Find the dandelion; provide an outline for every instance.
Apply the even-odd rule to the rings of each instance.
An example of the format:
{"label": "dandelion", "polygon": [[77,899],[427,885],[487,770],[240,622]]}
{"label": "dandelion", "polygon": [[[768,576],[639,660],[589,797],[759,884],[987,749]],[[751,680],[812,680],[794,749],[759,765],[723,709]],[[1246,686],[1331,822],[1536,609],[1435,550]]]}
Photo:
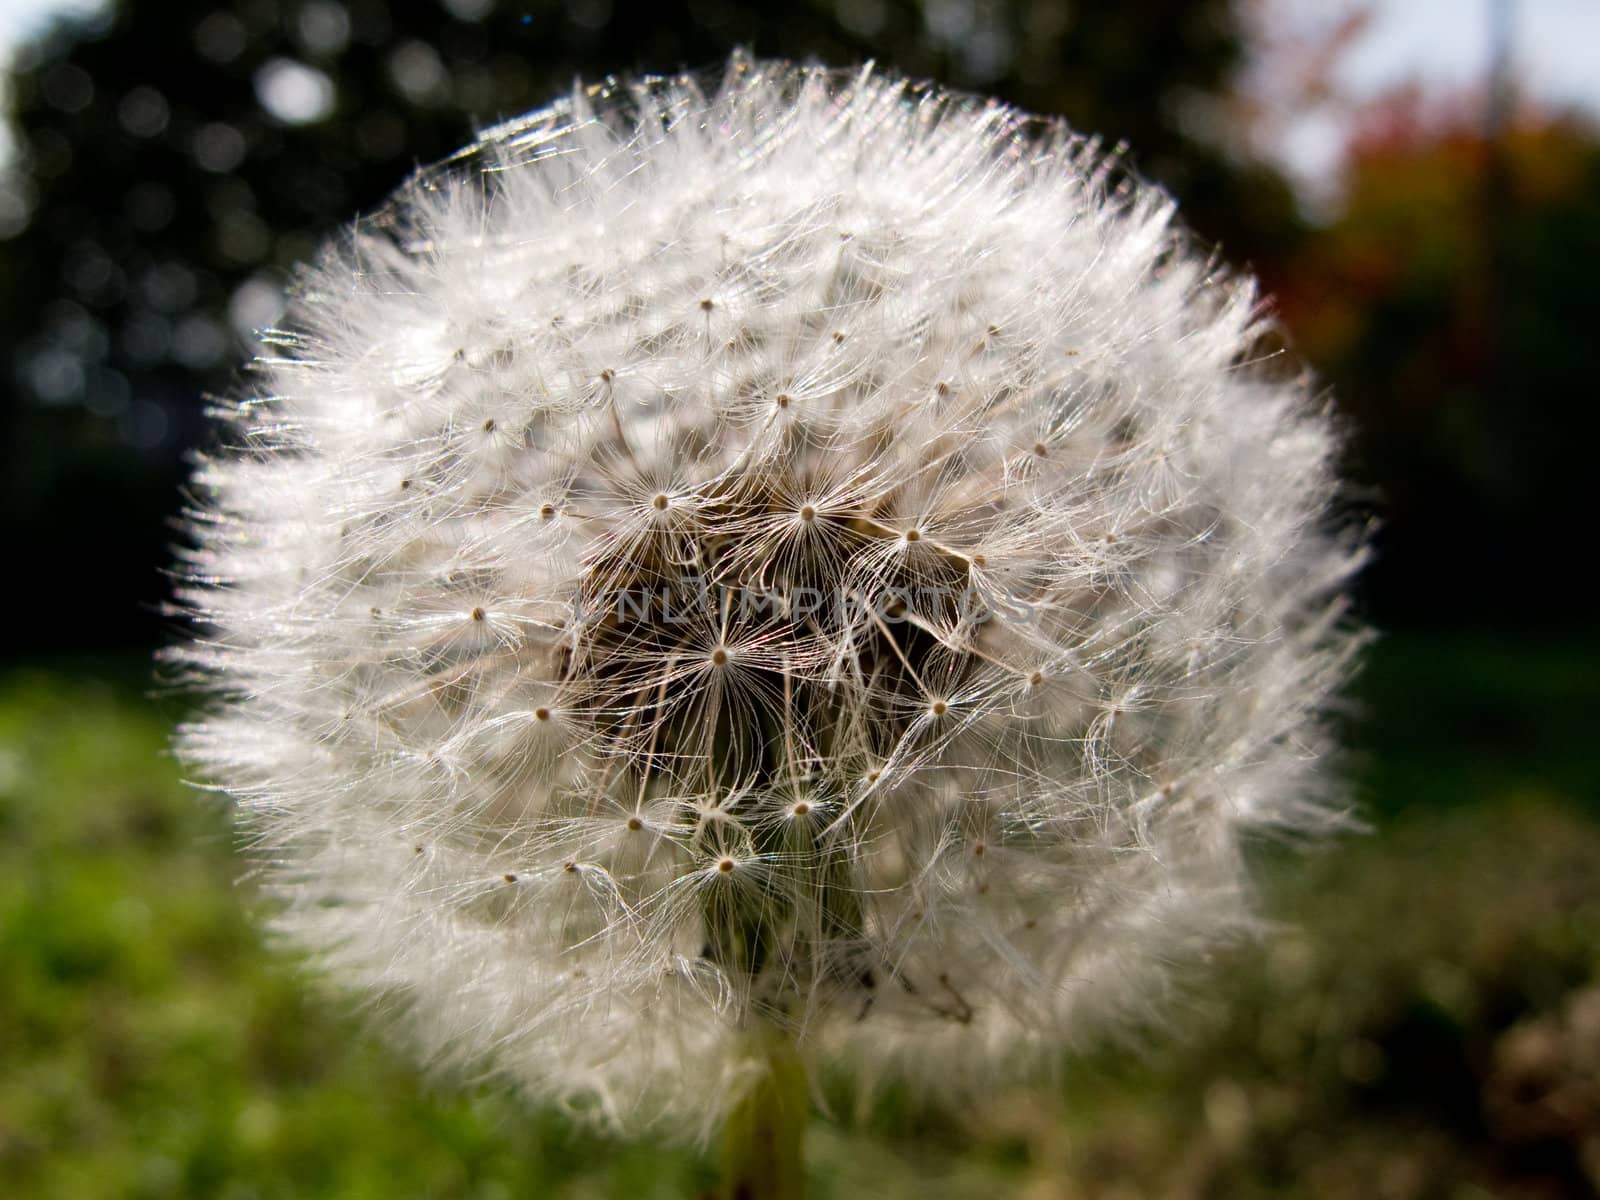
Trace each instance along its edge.
{"label": "dandelion", "polygon": [[1258,831],[1302,832],[1336,822],[1341,799],[1322,772],[1326,710],[1357,643],[1340,598],[1361,543],[1333,521],[1335,435],[1304,381],[1251,356],[1269,327],[1252,285],[1196,253],[1160,191],[1122,179],[1095,146],[1058,125],[865,70],[852,75],[735,58],[714,95],[686,77],[606,83],[494,130],[357,224],[303,275],[284,330],[271,335],[252,393],[223,413],[227,446],[203,459],[181,600],[201,634],[177,655],[215,690],[214,707],[180,738],[185,760],[234,799],[285,932],[341,978],[390,998],[428,1061],[495,1069],[597,1123],[696,1137],[790,1077],[801,1059],[965,1093],[1110,1029],[1160,1017],[1174,968],[1250,926],[1241,842]]}

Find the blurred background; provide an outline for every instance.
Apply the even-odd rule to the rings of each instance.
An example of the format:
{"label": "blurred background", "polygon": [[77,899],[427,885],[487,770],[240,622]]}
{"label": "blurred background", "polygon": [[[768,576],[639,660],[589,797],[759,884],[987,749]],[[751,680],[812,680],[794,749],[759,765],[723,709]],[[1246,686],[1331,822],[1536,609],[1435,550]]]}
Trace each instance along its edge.
{"label": "blurred background", "polygon": [[844,1097],[810,1145],[818,1196],[1542,1198],[1600,1196],[1600,648],[1592,567],[1600,415],[1600,0],[794,0],[783,6],[716,0],[0,0],[0,514],[17,626],[0,656],[0,1194],[21,1197],[682,1197],[710,1185],[711,1166],[693,1152],[596,1143],[486,1087],[433,1088],[371,1038],[349,1003],[321,995],[254,935],[224,813],[182,786],[163,746],[186,700],[153,692],[149,654],[176,633],[160,613],[187,452],[204,440],[206,395],[227,392],[318,239],[486,125],[544,102],[583,75],[715,67],[732,47],[839,64],[867,60],[1067,118],[1174,193],[1192,229],[1266,281],[1291,340],[1346,414],[1353,501],[1381,522],[1360,605],[1382,634],[1351,700],[1349,764],[1371,832],[1316,855],[1263,850],[1262,883],[1279,930],[1231,958],[1161,1044],[1072,1061],[1056,1087],[1000,1096],[977,1112],[931,1115],[894,1094],[860,1112]]}

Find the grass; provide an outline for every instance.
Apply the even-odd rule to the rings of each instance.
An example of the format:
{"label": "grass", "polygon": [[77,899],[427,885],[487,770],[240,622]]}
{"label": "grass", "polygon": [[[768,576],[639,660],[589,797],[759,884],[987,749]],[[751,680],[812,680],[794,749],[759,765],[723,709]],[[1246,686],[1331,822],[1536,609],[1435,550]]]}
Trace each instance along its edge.
{"label": "grass", "polygon": [[[1586,724],[1600,708],[1600,652],[1592,645],[1398,637],[1379,647],[1364,685],[1365,717],[1354,735],[1375,832],[1316,855],[1264,855],[1264,889],[1283,930],[1221,962],[1175,1034],[1139,1055],[1111,1051],[1067,1064],[1060,1086],[1001,1094],[974,1111],[932,1114],[892,1092],[860,1120],[815,1121],[808,1153],[817,1197],[1217,1197],[1556,1198],[1600,1191],[1600,812]],[[0,1193],[34,1200],[120,1198],[693,1197],[712,1186],[712,1161],[691,1150],[596,1140],[490,1086],[430,1084],[371,1033],[346,999],[329,995],[256,937],[223,810],[180,784],[163,747],[175,711],[141,697],[141,665],[75,663],[0,672]]]}

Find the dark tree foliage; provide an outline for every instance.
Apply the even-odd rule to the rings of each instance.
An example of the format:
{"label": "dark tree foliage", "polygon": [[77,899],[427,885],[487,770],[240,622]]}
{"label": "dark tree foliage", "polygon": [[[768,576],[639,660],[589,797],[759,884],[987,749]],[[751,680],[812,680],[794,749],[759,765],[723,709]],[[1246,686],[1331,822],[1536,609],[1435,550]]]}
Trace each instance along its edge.
{"label": "dark tree foliage", "polygon": [[1589,122],[1533,116],[1488,140],[1479,113],[1465,107],[1437,120],[1395,119],[1351,146],[1341,210],[1285,264],[1274,293],[1299,342],[1354,422],[1353,468],[1381,491],[1380,569],[1368,578],[1369,601],[1390,619],[1433,624],[1456,620],[1494,626],[1593,625],[1593,591],[1553,568],[1592,540],[1592,459],[1600,434],[1593,382],[1600,371],[1600,295],[1593,285],[1594,263],[1600,259],[1600,133]]}
{"label": "dark tree foliage", "polygon": [[1129,164],[1177,193],[1190,223],[1236,258],[1268,253],[1291,208],[1286,189],[1270,172],[1241,170],[1187,132],[1182,117],[1224,90],[1243,49],[1233,0],[1123,0],[1114,6],[1055,0],[799,0],[789,5],[737,5],[724,0],[531,0],[230,0],[127,0],[93,23],[56,29],[22,54],[11,90],[19,163],[0,205],[0,308],[4,361],[4,528],[13,563],[49,588],[42,642],[75,646],[154,637],[184,452],[204,437],[203,394],[229,389],[254,327],[271,321],[291,271],[330,229],[379,201],[416,166],[445,156],[481,126],[540,104],[582,75],[715,68],[731,47],[842,65],[874,57],[889,68],[993,94],[1135,148]]}

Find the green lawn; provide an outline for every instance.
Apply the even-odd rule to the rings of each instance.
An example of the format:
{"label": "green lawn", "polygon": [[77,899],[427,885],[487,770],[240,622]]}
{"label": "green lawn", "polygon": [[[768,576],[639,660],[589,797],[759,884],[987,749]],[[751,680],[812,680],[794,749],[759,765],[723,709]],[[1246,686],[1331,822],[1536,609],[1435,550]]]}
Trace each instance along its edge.
{"label": "green lawn", "polygon": [[[1143,1055],[1116,1050],[1066,1064],[1060,1086],[999,1095],[977,1112],[930,1113],[891,1093],[870,1112],[814,1122],[808,1153],[818,1197],[1487,1197],[1567,1197],[1600,1191],[1600,814],[1592,723],[1600,707],[1600,646],[1399,637],[1378,646],[1361,691],[1362,717],[1352,736],[1374,831],[1316,855],[1265,852],[1261,876],[1281,932],[1217,965],[1208,988]],[[712,1185],[711,1163],[693,1151],[599,1141],[492,1088],[432,1085],[369,1032],[349,1001],[314,988],[292,962],[264,948],[248,919],[249,886],[217,803],[182,786],[163,745],[181,704],[143,698],[140,664],[70,664],[0,671],[0,1195],[28,1200],[118,1198],[692,1197]]]}

